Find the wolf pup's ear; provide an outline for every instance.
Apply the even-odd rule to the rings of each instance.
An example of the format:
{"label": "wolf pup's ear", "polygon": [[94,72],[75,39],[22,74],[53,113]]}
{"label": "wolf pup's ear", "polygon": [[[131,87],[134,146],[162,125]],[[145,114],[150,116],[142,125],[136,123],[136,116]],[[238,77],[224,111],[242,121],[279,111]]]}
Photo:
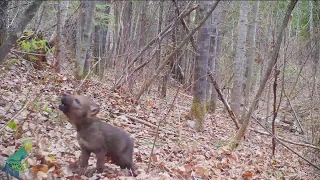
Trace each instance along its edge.
{"label": "wolf pup's ear", "polygon": [[96,116],[99,112],[100,111],[100,107],[95,103],[92,101],[90,104],[90,116],[93,117],[91,116]]}

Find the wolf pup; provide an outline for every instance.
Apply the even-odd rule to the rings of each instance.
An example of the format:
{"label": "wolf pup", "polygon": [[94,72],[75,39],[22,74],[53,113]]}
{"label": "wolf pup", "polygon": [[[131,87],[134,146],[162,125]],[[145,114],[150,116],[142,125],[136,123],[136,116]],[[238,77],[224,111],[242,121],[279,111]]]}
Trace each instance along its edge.
{"label": "wolf pup", "polygon": [[134,176],[136,176],[134,170],[132,157],[133,155],[133,145],[134,147],[133,139],[126,133],[122,130],[111,125],[103,121],[96,117],[100,109],[92,100],[86,97],[81,95],[77,95],[63,94],[59,108],[67,117],[69,122],[75,126],[77,133],[77,137],[81,150],[80,166],[85,168],[88,164],[88,160],[91,152],[95,154],[97,158],[97,162],[96,167],[98,173],[103,172],[105,160],[105,155],[111,158],[112,162],[119,166],[123,169],[127,168],[132,170]]}

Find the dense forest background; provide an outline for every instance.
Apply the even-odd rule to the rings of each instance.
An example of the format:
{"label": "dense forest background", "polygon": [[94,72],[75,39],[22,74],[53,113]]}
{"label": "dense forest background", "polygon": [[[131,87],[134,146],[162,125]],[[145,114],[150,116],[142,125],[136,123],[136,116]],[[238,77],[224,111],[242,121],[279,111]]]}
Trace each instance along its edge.
{"label": "dense forest background", "polygon": [[[60,168],[69,160],[46,146],[55,138],[63,136],[63,129],[70,134],[75,133],[58,119],[64,119],[57,111],[58,97],[64,92],[88,94],[103,106],[101,116],[117,126],[125,127],[136,139],[135,161],[139,164],[141,179],[157,178],[176,179],[195,177],[218,179],[241,177],[245,179],[262,177],[269,179],[315,179],[320,168],[320,64],[320,2],[315,0],[265,1],[163,1],[121,0],[35,1],[0,1],[0,23],[1,105],[0,110],[1,138],[5,143],[1,146],[2,154],[10,155],[15,147],[29,141],[33,144],[31,153],[36,160],[30,164],[34,174],[40,177],[48,177],[50,173],[61,176],[61,172],[44,170],[38,167],[46,164],[49,168],[61,169],[64,178],[70,175]],[[59,159],[52,164],[37,161],[39,142],[46,144],[45,151]],[[29,127],[38,123],[44,126],[39,129]],[[51,145],[62,152],[66,147]],[[75,134],[63,138],[65,144]],[[61,134],[52,133],[53,128]],[[48,154],[39,153],[47,159]]]}

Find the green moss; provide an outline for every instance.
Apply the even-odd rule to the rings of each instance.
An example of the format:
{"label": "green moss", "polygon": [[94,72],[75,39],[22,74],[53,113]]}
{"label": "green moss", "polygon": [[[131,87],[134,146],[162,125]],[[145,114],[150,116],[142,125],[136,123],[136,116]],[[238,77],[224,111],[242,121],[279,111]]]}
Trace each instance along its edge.
{"label": "green moss", "polygon": [[221,140],[217,142],[215,146],[218,148],[224,147],[224,146],[228,145],[228,142],[230,141],[225,140]]}
{"label": "green moss", "polygon": [[210,100],[206,103],[206,112],[209,113],[215,113],[216,107],[216,103],[215,103]]}
{"label": "green moss", "polygon": [[201,131],[204,127],[203,126],[205,117],[206,105],[200,103],[200,99],[198,98],[194,98],[190,114],[193,119],[195,119],[196,123],[196,127],[195,127],[197,131]]}

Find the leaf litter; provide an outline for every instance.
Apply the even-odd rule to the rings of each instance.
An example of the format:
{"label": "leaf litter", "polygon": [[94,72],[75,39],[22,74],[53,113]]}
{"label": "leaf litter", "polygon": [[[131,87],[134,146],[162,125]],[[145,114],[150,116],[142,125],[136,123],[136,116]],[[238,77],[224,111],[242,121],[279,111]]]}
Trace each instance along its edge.
{"label": "leaf litter", "polygon": [[[158,140],[156,141],[154,153],[151,157],[151,168],[149,173],[146,172],[158,122],[162,120],[167,113],[174,96],[175,89],[168,89],[168,98],[162,99],[158,98],[156,90],[152,89],[150,94],[144,96],[138,105],[133,104],[133,97],[125,93],[111,92],[112,83],[103,84],[94,79],[84,81],[81,89],[81,93],[88,95],[102,107],[98,116],[113,125],[121,128],[130,133],[135,140],[134,158],[139,174],[136,179],[157,179],[161,180],[168,179],[316,179],[317,177],[311,167],[283,147],[278,145],[275,157],[271,158],[271,138],[250,131],[246,133],[246,138],[235,151],[231,152],[225,146],[235,133],[234,125],[220,104],[215,114],[207,114],[204,131],[198,133],[193,130],[187,115],[192,101],[192,96],[183,93],[179,94],[173,109],[167,119],[162,122]],[[106,169],[104,173],[94,174],[91,178],[71,173],[70,166],[80,157],[80,148],[76,138],[76,131],[57,108],[60,102],[59,98],[62,92],[73,92],[75,88],[73,77],[67,74],[58,74],[48,71],[30,71],[22,64],[15,64],[9,67],[2,67],[1,71],[0,98],[0,124],[1,132],[0,159],[1,163],[27,141],[32,147],[27,158],[30,168],[26,173],[26,177],[36,177],[40,179],[118,179],[135,179],[125,175],[120,168],[106,161]],[[92,154],[89,161],[89,167],[95,167],[95,158]],[[294,147],[301,155],[308,149],[300,147]],[[133,117],[145,123],[139,122],[131,117]],[[108,77],[113,75],[108,73]],[[254,124],[250,126],[254,128]]]}

